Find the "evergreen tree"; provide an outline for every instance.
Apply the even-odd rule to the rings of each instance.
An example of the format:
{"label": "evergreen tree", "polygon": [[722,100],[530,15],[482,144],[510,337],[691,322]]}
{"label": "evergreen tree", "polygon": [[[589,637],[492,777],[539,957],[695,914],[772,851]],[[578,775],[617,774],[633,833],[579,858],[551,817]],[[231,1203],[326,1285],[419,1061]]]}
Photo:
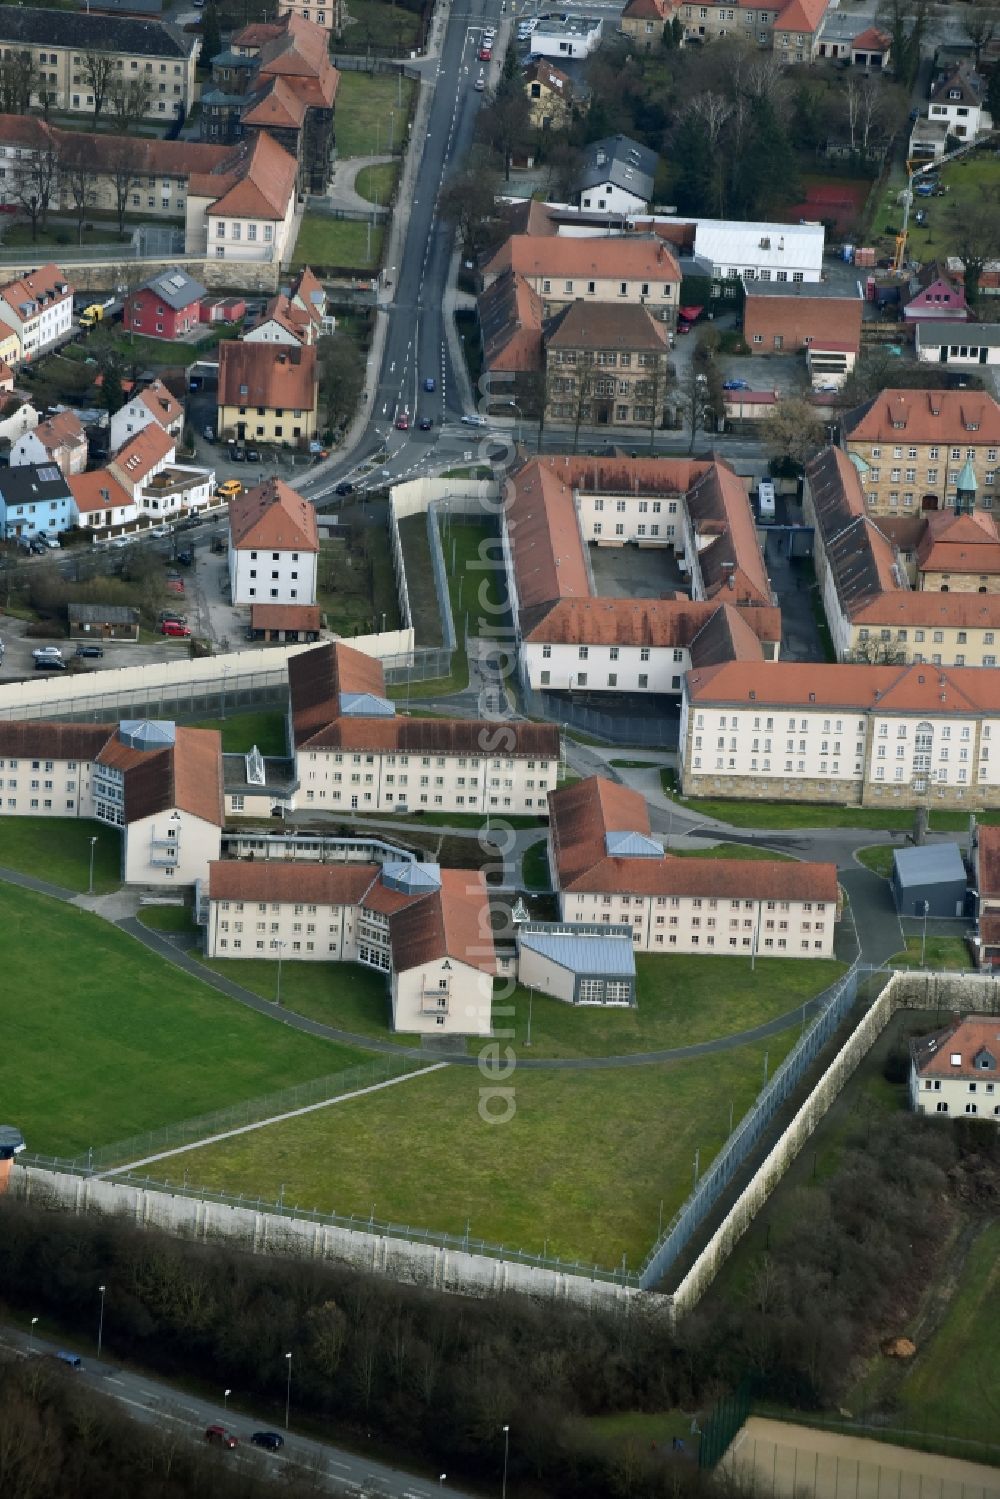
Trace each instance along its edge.
{"label": "evergreen tree", "polygon": [[787,131],[768,98],[762,95],[754,101],[744,150],[733,166],[730,210],[734,216],[747,219],[766,219],[785,203],[794,200],[799,191],[796,164]]}
{"label": "evergreen tree", "polygon": [[694,115],[689,114],[684,117],[676,134],[674,150],[675,158],[680,164],[680,171],[675,184],[674,195],[679,213],[703,214],[712,212],[713,161],[712,149],[702,124]]}
{"label": "evergreen tree", "polygon": [[202,19],[202,60],[207,63],[222,51],[221,29],[217,6],[213,3],[206,6]]}

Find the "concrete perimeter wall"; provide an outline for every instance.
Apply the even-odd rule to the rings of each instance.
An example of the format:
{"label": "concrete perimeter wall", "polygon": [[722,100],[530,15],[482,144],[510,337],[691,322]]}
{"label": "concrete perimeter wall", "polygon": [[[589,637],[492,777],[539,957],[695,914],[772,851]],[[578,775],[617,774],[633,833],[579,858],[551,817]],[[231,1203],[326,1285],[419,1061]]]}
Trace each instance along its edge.
{"label": "concrete perimeter wall", "polygon": [[477,1296],[495,1296],[511,1292],[547,1300],[571,1302],[586,1309],[640,1311],[645,1315],[670,1316],[670,1299],[613,1283],[420,1242],[234,1206],[136,1184],[15,1164],[11,1174],[10,1193],[21,1200],[81,1212],[104,1213],[196,1240],[230,1239],[246,1251],[341,1261],[362,1272],[387,1275],[400,1281],[439,1291]]}
{"label": "concrete perimeter wall", "polygon": [[1000,981],[986,976],[896,972],[868,1010],[794,1116],[673,1293],[674,1313],[683,1315],[697,1304],[740,1238],[752,1222],[897,1009],[942,1010],[942,1024],[957,1014],[974,1013],[1000,1014]]}
{"label": "concrete perimeter wall", "polygon": [[426,513],[431,504],[445,502],[454,514],[478,515],[497,515],[499,487],[494,480],[486,480],[421,478],[392,486],[390,498],[391,510],[397,522],[416,514]]}

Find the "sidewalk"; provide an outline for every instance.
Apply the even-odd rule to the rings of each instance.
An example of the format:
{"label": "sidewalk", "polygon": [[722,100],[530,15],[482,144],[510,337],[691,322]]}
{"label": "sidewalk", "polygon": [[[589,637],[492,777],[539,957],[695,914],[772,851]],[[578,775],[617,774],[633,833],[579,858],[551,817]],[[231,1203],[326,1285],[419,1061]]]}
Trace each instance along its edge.
{"label": "sidewalk", "polygon": [[326,196],[327,202],[332,209],[365,212],[382,221],[389,211],[385,204],[377,205],[357,192],[355,186],[358,173],[369,166],[389,165],[397,160],[394,155],[384,154],[345,158],[335,163]]}

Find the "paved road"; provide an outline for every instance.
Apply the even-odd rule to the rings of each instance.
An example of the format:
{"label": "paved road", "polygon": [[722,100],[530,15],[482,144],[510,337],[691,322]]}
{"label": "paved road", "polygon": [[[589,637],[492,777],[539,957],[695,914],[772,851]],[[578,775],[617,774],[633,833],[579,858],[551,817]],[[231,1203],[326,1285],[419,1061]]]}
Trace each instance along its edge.
{"label": "paved road", "polygon": [[[471,1499],[469,1492],[447,1482],[418,1477],[342,1448],[288,1432],[282,1452],[272,1453],[251,1448],[248,1441],[253,1430],[278,1430],[284,1435],[284,1422],[257,1417],[233,1404],[229,1407],[188,1393],[182,1387],[119,1367],[107,1357],[100,1361],[81,1343],[56,1343],[5,1324],[0,1327],[0,1346],[9,1357],[38,1358],[64,1348],[81,1356],[84,1368],[76,1374],[66,1371],[66,1377],[75,1379],[94,1392],[117,1401],[135,1419],[163,1430],[175,1430],[203,1443],[206,1426],[221,1422],[237,1437],[241,1447],[226,1454],[227,1461],[274,1474],[275,1478],[294,1479],[289,1470],[294,1462],[319,1479],[324,1480],[327,1491],[336,1495],[383,1496],[387,1499],[431,1499],[444,1493]],[[294,1348],[291,1411],[294,1423]],[[111,1337],[104,1344],[108,1352]]]}

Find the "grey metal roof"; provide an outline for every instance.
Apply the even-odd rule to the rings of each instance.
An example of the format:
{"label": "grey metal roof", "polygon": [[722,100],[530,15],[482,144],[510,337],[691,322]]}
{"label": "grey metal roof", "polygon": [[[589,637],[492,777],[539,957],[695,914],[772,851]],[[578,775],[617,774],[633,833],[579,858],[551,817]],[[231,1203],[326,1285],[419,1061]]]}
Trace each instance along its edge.
{"label": "grey metal roof", "polygon": [[921,347],[952,345],[969,347],[976,346],[1000,347],[1000,324],[940,322],[935,321],[931,323],[920,323],[918,330]]}
{"label": "grey metal roof", "polygon": [[154,295],[175,310],[179,310],[188,306],[193,302],[201,300],[206,294],[206,288],[195,280],[184,271],[177,268],[172,268],[145,282],[138,290],[150,290]]}
{"label": "grey metal roof", "polygon": [[432,892],[441,888],[441,866],[433,862],[418,862],[404,863],[388,862],[383,865],[381,880],[387,888],[406,894],[416,894]]}
{"label": "grey metal roof", "polygon": [[0,1159],[11,1159],[13,1155],[25,1150],[25,1143],[22,1133],[17,1127],[9,1125],[0,1125]]}
{"label": "grey metal roof", "polygon": [[121,742],[131,748],[142,751],[160,750],[175,743],[176,727],[173,721],[153,720],[122,720],[119,725],[118,737]]}
{"label": "grey metal roof", "polygon": [[589,974],[619,977],[634,977],[635,965],[631,929],[626,927],[604,928],[598,933],[594,928],[535,923],[518,929],[517,938],[520,946],[526,947],[562,967],[577,974]]}
{"label": "grey metal roof", "polygon": [[342,692],[339,698],[340,711],[342,715],[354,717],[395,717],[395,707],[391,701],[375,694],[365,692],[357,693]]}
{"label": "grey metal roof", "polygon": [[70,603],[67,607],[69,621],[76,623],[125,625],[138,625],[140,617],[140,610],[126,606]]}
{"label": "grey metal roof", "polygon": [[903,887],[937,883],[948,884],[959,881],[965,883],[967,878],[964,862],[958,845],[953,843],[941,844],[932,844],[896,850],[894,856],[895,873],[898,884]]}
{"label": "grey metal roof", "polygon": [[657,154],[627,136],[619,135],[594,142],[585,149],[583,163],[577,179],[577,187],[580,192],[588,191],[607,182],[648,202],[652,199],[655,175],[659,161]]}
{"label": "grey metal roof", "polygon": [[609,831],[605,836],[606,853],[611,857],[633,857],[663,859],[664,854],[663,844],[653,838],[632,831]]}
{"label": "grey metal roof", "polygon": [[187,58],[195,48],[197,39],[170,22],[140,19],[119,15],[111,16],[6,5],[0,8],[0,43],[24,46],[46,47],[54,43],[83,52],[111,53],[155,58]]}

